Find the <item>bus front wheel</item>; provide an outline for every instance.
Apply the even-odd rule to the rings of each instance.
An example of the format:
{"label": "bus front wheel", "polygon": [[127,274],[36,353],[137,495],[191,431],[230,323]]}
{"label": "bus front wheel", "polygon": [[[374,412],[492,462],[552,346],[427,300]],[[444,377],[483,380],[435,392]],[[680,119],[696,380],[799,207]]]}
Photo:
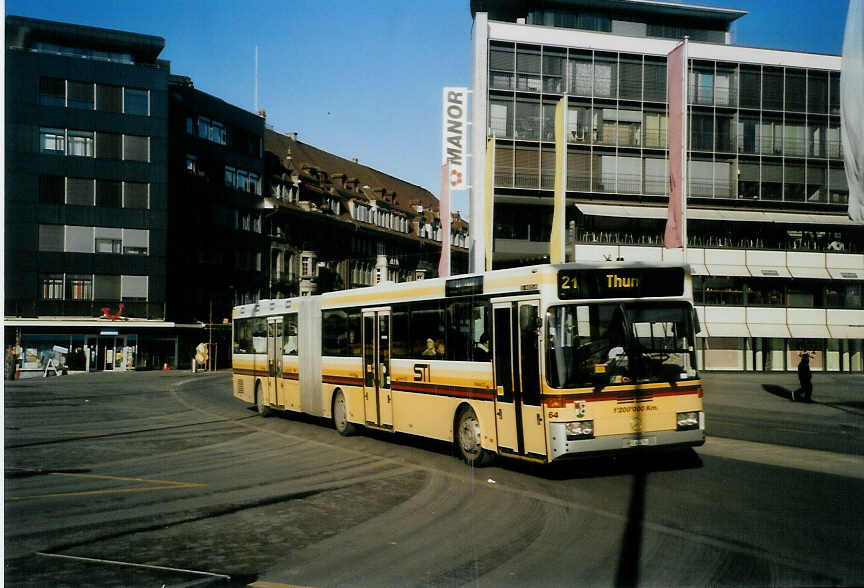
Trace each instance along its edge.
{"label": "bus front wheel", "polygon": [[466,464],[477,467],[481,467],[490,464],[493,457],[491,453],[483,449],[481,443],[482,437],[478,418],[472,408],[466,406],[460,411],[456,421],[456,425],[454,439],[459,456]]}
{"label": "bus front wheel", "polygon": [[263,417],[267,417],[271,415],[272,411],[266,404],[264,400],[260,382],[257,382],[255,389],[255,393],[257,409],[258,413]]}
{"label": "bus front wheel", "polygon": [[347,405],[344,394],[341,390],[337,390],[334,395],[333,399],[332,414],[334,427],[341,436],[349,436],[355,434],[358,430],[357,425],[348,421]]}

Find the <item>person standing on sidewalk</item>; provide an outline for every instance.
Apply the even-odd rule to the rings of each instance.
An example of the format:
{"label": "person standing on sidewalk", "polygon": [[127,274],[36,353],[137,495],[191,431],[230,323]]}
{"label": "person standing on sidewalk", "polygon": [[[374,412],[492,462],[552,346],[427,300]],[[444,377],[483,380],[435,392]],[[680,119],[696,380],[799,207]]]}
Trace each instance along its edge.
{"label": "person standing on sidewalk", "polygon": [[801,400],[804,402],[812,402],[812,376],[809,364],[809,354],[803,353],[798,366],[798,376],[801,389]]}

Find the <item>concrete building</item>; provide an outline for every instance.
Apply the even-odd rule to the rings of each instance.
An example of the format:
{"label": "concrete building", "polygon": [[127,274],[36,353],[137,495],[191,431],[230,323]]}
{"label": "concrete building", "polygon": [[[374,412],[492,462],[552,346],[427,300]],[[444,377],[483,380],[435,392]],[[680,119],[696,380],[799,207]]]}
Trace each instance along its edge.
{"label": "concrete building", "polygon": [[54,345],[67,349],[65,359],[70,369],[117,370],[160,365],[176,352],[177,324],[166,320],[167,138],[167,99],[168,63],[158,59],[165,42],[159,37],[9,16],[6,20],[6,48],[5,333],[7,345],[20,340],[23,370],[41,370]]}
{"label": "concrete building", "polygon": [[[536,262],[548,256],[554,174],[554,108],[561,97],[567,95],[567,226],[568,260],[685,261],[684,252],[661,247],[668,199],[666,132],[666,56],[686,34],[689,38],[689,180],[687,261],[695,274],[695,301],[701,321],[698,356],[702,369],[771,371],[794,370],[801,352],[810,351],[814,370],[857,372],[864,370],[864,300],[864,228],[852,225],[845,214],[848,196],[839,131],[839,56],[746,47],[731,44],[731,26],[745,11],[675,3],[637,0],[562,0],[553,4],[539,0],[473,0],[473,128],[487,130],[472,137],[472,219],[482,219],[485,159],[494,156],[494,267]],[[471,252],[472,267],[482,267],[483,242]],[[488,137],[495,137],[495,154],[485,152]]]}

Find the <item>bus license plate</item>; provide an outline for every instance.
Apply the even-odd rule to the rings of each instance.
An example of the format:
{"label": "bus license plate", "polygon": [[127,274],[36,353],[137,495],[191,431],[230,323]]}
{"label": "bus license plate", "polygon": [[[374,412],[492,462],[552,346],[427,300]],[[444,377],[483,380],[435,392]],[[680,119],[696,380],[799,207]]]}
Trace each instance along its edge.
{"label": "bus license plate", "polygon": [[644,437],[646,438],[628,439],[623,440],[623,448],[642,446],[647,446],[656,445],[656,437]]}

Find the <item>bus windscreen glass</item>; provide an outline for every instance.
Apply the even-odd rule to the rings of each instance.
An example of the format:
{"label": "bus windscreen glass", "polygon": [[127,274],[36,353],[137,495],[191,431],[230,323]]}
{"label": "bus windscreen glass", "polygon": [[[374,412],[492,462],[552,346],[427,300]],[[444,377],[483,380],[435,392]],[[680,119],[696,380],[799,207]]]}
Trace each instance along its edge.
{"label": "bus windscreen glass", "polygon": [[629,304],[595,303],[596,304],[552,306],[547,313],[547,370],[549,385],[555,388],[603,387],[607,385],[630,383],[672,382],[696,377],[692,309],[688,303],[633,303]]}

